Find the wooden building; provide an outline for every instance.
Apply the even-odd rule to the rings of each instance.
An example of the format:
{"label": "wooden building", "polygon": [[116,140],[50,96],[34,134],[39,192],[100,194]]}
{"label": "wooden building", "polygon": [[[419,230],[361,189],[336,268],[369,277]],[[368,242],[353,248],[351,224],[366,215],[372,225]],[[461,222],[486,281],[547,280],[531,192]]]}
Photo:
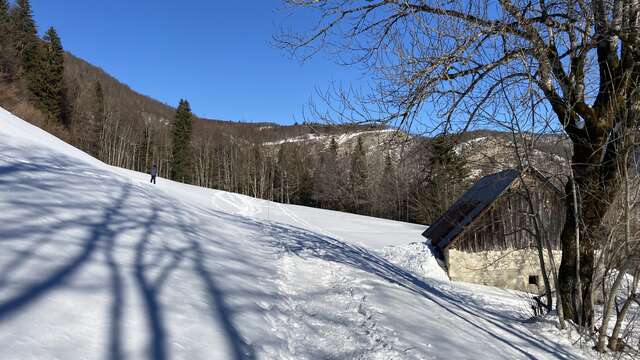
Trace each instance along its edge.
{"label": "wooden building", "polygon": [[[522,172],[515,170],[507,170],[481,178],[422,234],[441,252],[451,279],[519,290],[541,293],[544,289],[538,249],[538,238],[547,246],[551,247],[557,266],[560,262],[560,235],[564,221],[565,213],[563,194],[555,185],[532,167]],[[544,250],[545,263],[549,264],[548,252]]]}

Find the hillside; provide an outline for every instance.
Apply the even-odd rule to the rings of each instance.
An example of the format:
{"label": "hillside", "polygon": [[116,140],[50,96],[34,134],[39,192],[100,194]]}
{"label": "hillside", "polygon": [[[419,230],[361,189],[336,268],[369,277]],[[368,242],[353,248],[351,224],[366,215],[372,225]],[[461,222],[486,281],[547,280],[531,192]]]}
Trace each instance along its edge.
{"label": "hillside", "polygon": [[[456,153],[463,157],[468,167],[470,176],[474,179],[500,171],[518,167],[518,161],[515,155],[518,151],[523,154],[523,150],[515,148],[512,136],[506,133],[483,131],[478,131],[463,135],[461,140],[457,144],[455,148]],[[529,154],[530,159],[522,159],[523,163],[529,162],[545,175],[553,180],[561,188],[566,180],[569,160],[572,148],[566,138],[556,135],[538,135],[534,145]],[[533,135],[525,135],[528,142]],[[522,146],[522,139],[516,143]]]}
{"label": "hillside", "polygon": [[423,226],[276,203],[159,179],[157,186],[148,183],[147,175],[107,165],[0,109],[0,215],[3,250],[0,255],[0,344],[4,358],[80,358],[298,359],[337,358],[370,359],[470,358],[479,354],[488,359],[578,359],[591,356],[577,349],[548,322],[530,322],[526,295],[493,288],[449,282],[426,246],[420,243]]}
{"label": "hillside", "polygon": [[[255,198],[422,224],[431,224],[477,177],[517,165],[507,134],[491,131],[475,131],[460,135],[430,138],[422,135],[399,132],[380,124],[323,124],[306,121],[302,124],[284,125],[262,122],[249,123],[197,118],[184,98],[186,122],[184,132],[175,126],[176,109],[137,92],[94,65],[64,51],[64,42],[52,27],[40,38],[28,1],[3,8],[2,22],[14,16],[16,24],[5,23],[6,30],[0,39],[0,105],[41,128],[110,165],[146,173],[155,168],[160,175],[185,183],[247,195]],[[567,151],[558,152],[555,145],[536,149],[533,162],[538,168],[550,170],[549,175],[560,176],[557,183],[562,185]],[[175,139],[183,133],[184,141]]]}
{"label": "hillside", "polygon": [[[141,122],[148,125],[170,127],[175,115],[175,108],[139,93],[98,67],[66,51],[65,56],[65,80],[67,91],[71,104],[70,110],[74,127],[79,127],[84,131],[91,126],[91,116],[89,109],[94,101],[94,90],[96,83],[100,83],[105,93],[105,102],[112,118],[121,118],[127,122],[127,126],[138,126]],[[369,130],[371,126],[308,124],[280,125],[275,123],[238,121],[194,117],[195,126],[211,132],[217,132],[255,143],[283,141],[285,139],[315,133],[326,135],[340,135],[348,133]],[[10,110],[31,115],[37,111],[28,104],[29,95],[17,78],[12,81],[0,77],[0,105]],[[44,126],[44,120],[37,116],[31,116],[29,121],[41,127]],[[281,119],[285,122],[289,119]]]}
{"label": "hillside", "polygon": [[[139,93],[110,75],[100,68],[85,61],[69,53],[65,53],[65,74],[70,92],[84,99],[80,101],[91,102],[90,97],[93,93],[93,88],[96,82],[100,82],[107,93],[108,106],[126,112],[126,117],[131,119],[142,118],[146,121],[169,126],[173,120],[176,108],[160,102],[148,96]],[[228,134],[249,139],[256,138],[260,141],[279,140],[290,137],[306,134],[312,131],[316,131],[326,134],[340,134],[367,128],[367,126],[327,126],[319,124],[310,125],[281,125],[272,123],[247,121],[243,122],[226,119],[215,119],[196,117],[195,121],[203,124],[195,126],[210,127]],[[286,122],[289,119],[281,119]]]}
{"label": "hillside", "polygon": [[[190,184],[234,192],[269,200],[424,224],[430,224],[473,181],[483,175],[516,166],[511,143],[507,134],[494,131],[475,131],[451,138],[450,142],[463,162],[466,174],[450,179],[434,179],[438,157],[448,155],[434,153],[432,138],[404,133],[375,124],[350,125],[342,124],[335,125],[312,123],[281,125],[269,123],[246,123],[193,117],[193,135],[190,139],[187,176],[177,180]],[[156,163],[161,176],[170,177],[172,166],[174,108],[138,93],[92,64],[66,53],[64,64],[64,78],[67,106],[64,124],[48,120],[32,103],[22,78],[0,78],[0,105],[110,165],[146,172]],[[534,164],[555,176],[563,174],[567,151],[558,151],[557,143],[538,149]],[[362,184],[354,184],[352,176],[356,146],[362,142]],[[435,189],[432,195],[425,195],[438,184],[446,189]],[[329,147],[332,140],[336,142],[335,154]],[[103,97],[98,97],[98,87]]]}

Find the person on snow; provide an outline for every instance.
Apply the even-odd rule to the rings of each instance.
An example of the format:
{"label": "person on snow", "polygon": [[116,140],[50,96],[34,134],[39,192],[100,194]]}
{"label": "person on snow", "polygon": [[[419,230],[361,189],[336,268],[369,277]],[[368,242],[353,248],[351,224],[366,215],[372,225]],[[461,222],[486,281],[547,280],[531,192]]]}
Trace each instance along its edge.
{"label": "person on snow", "polygon": [[152,166],[150,174],[151,175],[151,179],[150,182],[154,184],[156,184],[157,169],[157,165],[154,163]]}

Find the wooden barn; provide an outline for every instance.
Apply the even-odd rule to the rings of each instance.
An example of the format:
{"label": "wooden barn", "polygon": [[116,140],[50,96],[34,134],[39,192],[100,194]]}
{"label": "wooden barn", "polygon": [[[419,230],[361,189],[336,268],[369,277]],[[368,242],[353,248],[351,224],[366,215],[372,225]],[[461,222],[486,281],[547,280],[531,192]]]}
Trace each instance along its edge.
{"label": "wooden barn", "polygon": [[[467,191],[422,234],[440,251],[444,259],[451,280],[469,282],[538,293],[542,293],[544,289],[538,249],[538,234],[543,243],[550,245],[557,265],[560,261],[560,235],[564,221],[565,213],[563,194],[554,184],[533,168],[529,168],[521,173],[513,169],[486,176],[480,179]],[[549,264],[548,252],[544,250],[545,263]],[[534,221],[538,223],[537,230]]]}

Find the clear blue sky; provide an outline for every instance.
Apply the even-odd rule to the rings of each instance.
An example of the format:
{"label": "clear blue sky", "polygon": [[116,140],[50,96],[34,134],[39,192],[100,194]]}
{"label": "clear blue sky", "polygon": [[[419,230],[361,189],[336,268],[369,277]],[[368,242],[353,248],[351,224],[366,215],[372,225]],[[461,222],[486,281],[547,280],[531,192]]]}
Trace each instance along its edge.
{"label": "clear blue sky", "polygon": [[290,26],[314,20],[307,14],[293,14],[284,8],[279,0],[228,1],[216,0],[110,0],[104,1],[72,0],[57,1],[45,0],[32,0],[35,18],[41,33],[52,25],[58,30],[66,50],[98,66],[139,92],[174,106],[182,97],[189,100],[195,113],[200,116],[218,119],[288,123],[301,119],[303,109],[315,92],[315,88],[326,89],[332,81],[361,86],[364,82],[359,70],[336,65],[322,54],[303,64],[270,44],[273,35],[277,33],[283,23]]}

